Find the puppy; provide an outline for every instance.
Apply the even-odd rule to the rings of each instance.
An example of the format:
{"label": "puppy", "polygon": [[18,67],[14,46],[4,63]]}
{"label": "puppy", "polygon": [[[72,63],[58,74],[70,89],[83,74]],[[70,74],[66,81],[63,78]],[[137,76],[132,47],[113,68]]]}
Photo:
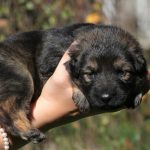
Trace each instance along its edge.
{"label": "puppy", "polygon": [[0,43],[0,86],[1,84],[0,93],[0,123],[7,131],[13,135],[22,137],[24,139],[30,140],[36,143],[42,141],[44,138],[44,134],[37,129],[33,128],[30,123],[30,103],[38,97],[44,84],[53,73],[58,63],[65,51],[65,50],[69,48],[69,54],[71,58],[65,65],[70,74],[72,80],[77,88],[74,88],[73,99],[82,114],[93,110],[97,110],[100,112],[109,112],[127,108],[133,108],[139,105],[142,97],[148,90],[147,68],[145,60],[143,56],[142,50],[137,41],[128,33],[117,27],[91,24],[76,24],[62,28],[55,28],[44,31],[34,31],[16,34],[9,37],[4,41]]}

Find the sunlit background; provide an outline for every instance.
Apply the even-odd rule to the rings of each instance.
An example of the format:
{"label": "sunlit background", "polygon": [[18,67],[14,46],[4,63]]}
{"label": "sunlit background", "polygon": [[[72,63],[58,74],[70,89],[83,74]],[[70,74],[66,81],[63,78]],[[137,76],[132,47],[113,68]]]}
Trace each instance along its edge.
{"label": "sunlit background", "polygon": [[[149,66],[150,64],[150,1],[148,0],[77,0],[0,0],[0,39],[1,41],[9,35],[17,32],[41,29],[47,29],[53,27],[68,25],[73,23],[86,22],[90,22],[100,24],[111,24],[120,26],[135,36],[142,46]],[[94,117],[90,117],[74,123],[53,129],[49,131],[47,140],[41,144],[35,145],[29,144],[21,150],[150,150],[150,99],[147,94],[138,110],[124,110],[116,113],[108,114],[102,114]]]}

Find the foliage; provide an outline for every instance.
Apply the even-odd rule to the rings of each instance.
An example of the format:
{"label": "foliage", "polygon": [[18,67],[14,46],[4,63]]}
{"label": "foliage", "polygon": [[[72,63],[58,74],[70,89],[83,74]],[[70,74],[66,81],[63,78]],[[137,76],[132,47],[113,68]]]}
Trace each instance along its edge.
{"label": "foliage", "polygon": [[[51,0],[17,0],[13,1],[5,0],[0,0],[1,1],[0,10],[0,30],[2,33],[0,36],[0,40],[4,39],[4,35],[6,35],[20,31],[23,31],[37,29],[46,29],[53,26],[60,26],[77,22],[86,21],[86,20],[91,22],[95,21],[96,22],[100,22],[102,19],[99,13],[97,13],[96,10],[99,12],[100,4],[98,3],[94,3],[93,7],[89,7],[92,2],[85,3],[85,0],[79,1],[81,0],[73,1],[63,0],[59,1]],[[91,18],[94,17],[94,19]]]}

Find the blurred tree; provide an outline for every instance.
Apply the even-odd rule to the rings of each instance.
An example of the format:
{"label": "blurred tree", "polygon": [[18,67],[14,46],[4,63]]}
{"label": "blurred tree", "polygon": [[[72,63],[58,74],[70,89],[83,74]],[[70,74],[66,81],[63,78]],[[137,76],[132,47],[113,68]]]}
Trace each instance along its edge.
{"label": "blurred tree", "polygon": [[125,0],[103,0],[103,11],[106,18],[105,23],[107,23],[121,26],[122,27],[136,36],[144,48],[148,50],[150,49],[150,26],[150,18],[149,13],[150,1],[148,0],[135,0],[133,1],[129,0],[123,1]]}

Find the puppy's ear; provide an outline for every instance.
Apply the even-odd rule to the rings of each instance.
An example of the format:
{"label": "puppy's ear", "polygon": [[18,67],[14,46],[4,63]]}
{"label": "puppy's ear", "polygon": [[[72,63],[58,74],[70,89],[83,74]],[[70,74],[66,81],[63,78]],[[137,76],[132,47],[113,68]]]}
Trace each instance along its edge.
{"label": "puppy's ear", "polygon": [[135,70],[135,74],[136,80],[135,78],[135,83],[132,94],[131,99],[129,98],[130,99],[129,103],[129,107],[136,108],[134,107],[138,106],[141,100],[143,95],[148,92],[149,88],[148,78],[147,74],[148,74],[146,61],[143,55],[142,50],[139,45],[140,44],[136,43],[130,47],[129,50],[130,53],[132,57],[133,63]]}
{"label": "puppy's ear", "polygon": [[79,78],[79,74],[80,68],[79,64],[81,49],[78,42],[76,41],[74,41],[69,48],[69,52],[68,53],[71,58],[70,61],[67,62],[68,70],[70,73],[72,79],[76,86],[74,86],[73,91],[73,100],[77,106],[80,112],[82,113],[86,113],[90,111],[90,105],[88,101],[80,89],[80,83],[78,79]]}
{"label": "puppy's ear", "polygon": [[147,71],[147,66],[145,58],[144,59],[143,54],[139,53],[137,53],[136,55],[135,53],[134,60],[134,65],[137,73],[141,74],[145,74]]}
{"label": "puppy's ear", "polygon": [[79,45],[79,41],[74,41],[70,46],[68,52],[68,53],[72,60],[73,59],[77,59],[80,54],[80,50],[81,52]]}
{"label": "puppy's ear", "polygon": [[148,74],[146,61],[142,53],[139,53],[135,54],[135,65],[134,63],[135,67],[137,76],[138,77],[137,88],[140,87],[141,92],[144,94],[148,91],[149,87],[148,78],[147,74]]}
{"label": "puppy's ear", "polygon": [[148,74],[146,61],[142,53],[143,52],[139,52],[135,53],[134,59],[134,63],[136,71],[136,82],[134,92],[135,90],[135,95],[133,107],[134,107],[138,106],[141,100],[143,95],[148,92],[150,86],[149,85],[148,78]]}
{"label": "puppy's ear", "polygon": [[78,41],[74,41],[70,46],[68,52],[69,55],[71,59],[69,59],[71,60],[67,62],[68,70],[69,71],[71,76],[74,78],[78,78],[79,74],[79,67],[80,69],[79,64],[78,60],[79,62],[79,60],[81,49],[80,49]]}

